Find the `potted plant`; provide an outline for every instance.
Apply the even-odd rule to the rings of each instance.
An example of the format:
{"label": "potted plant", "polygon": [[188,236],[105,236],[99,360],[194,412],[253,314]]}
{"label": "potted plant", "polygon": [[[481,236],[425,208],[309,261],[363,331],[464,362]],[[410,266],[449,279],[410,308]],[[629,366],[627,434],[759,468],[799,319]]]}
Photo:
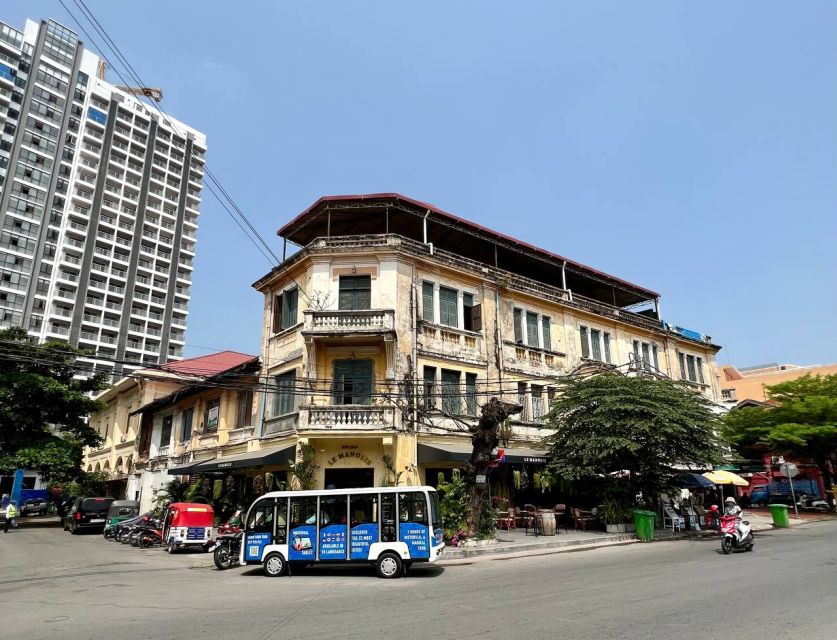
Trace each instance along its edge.
{"label": "potted plant", "polygon": [[612,499],[607,501],[601,506],[600,513],[605,524],[607,533],[623,533],[627,531],[626,523],[627,511],[621,504]]}
{"label": "potted plant", "polygon": [[634,512],[634,508],[627,508],[625,511],[625,526],[627,532],[635,532]]}

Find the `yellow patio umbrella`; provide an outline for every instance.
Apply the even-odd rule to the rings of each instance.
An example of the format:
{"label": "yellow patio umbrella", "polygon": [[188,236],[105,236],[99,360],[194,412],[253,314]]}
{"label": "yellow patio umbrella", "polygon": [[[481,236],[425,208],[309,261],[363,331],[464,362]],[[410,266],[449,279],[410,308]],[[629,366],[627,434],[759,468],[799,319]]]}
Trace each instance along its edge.
{"label": "yellow patio umbrella", "polygon": [[750,483],[745,479],[729,471],[723,470],[715,470],[701,474],[716,485],[731,484],[737,486],[749,486]]}

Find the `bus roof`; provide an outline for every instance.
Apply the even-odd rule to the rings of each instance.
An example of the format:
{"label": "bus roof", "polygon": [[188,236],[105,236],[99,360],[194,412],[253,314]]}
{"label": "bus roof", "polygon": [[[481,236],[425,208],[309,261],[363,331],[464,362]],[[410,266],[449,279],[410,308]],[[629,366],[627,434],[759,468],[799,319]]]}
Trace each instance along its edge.
{"label": "bus roof", "polygon": [[296,491],[292,490],[286,491],[276,491],[265,493],[257,499],[275,497],[299,497],[329,495],[362,494],[393,493],[416,491],[423,491],[436,492],[435,488],[428,486],[401,486],[397,487],[373,487],[363,488],[341,489],[312,490]]}

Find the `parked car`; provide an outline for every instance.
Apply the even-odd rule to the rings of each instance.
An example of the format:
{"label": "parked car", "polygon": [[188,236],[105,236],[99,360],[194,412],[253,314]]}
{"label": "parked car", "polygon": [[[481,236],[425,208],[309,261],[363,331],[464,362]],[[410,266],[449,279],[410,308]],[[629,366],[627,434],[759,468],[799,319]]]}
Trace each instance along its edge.
{"label": "parked car", "polygon": [[66,517],[64,523],[64,529],[74,534],[81,530],[88,529],[93,529],[103,531],[106,523],[106,519],[109,508],[114,499],[111,497],[85,497],[83,498],[77,498]]}
{"label": "parked car", "polygon": [[43,515],[47,513],[48,505],[46,501],[42,499],[29,499],[22,504],[20,510],[20,515],[23,516]]}

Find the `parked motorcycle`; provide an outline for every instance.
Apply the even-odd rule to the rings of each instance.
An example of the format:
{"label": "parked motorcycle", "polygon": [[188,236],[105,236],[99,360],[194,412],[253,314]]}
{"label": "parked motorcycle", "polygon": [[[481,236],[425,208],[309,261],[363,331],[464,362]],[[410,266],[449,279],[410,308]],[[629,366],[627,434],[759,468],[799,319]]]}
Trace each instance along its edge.
{"label": "parked motorcycle", "polygon": [[224,570],[238,566],[239,562],[242,538],[243,534],[240,530],[239,532],[220,535],[216,538],[213,557],[216,567],[220,570]]}
{"label": "parked motorcycle", "polygon": [[831,511],[831,507],[826,500],[815,498],[804,493],[799,496],[796,505],[798,509],[806,511],[814,511],[822,513],[826,513]]}
{"label": "parked motorcycle", "polygon": [[754,539],[749,521],[742,520],[736,516],[720,516],[722,539],[721,548],[724,554],[729,554],[736,550],[753,551]]}
{"label": "parked motorcycle", "polygon": [[137,546],[145,549],[162,545],[162,534],[160,530],[148,528],[141,531],[138,535],[138,542]]}

